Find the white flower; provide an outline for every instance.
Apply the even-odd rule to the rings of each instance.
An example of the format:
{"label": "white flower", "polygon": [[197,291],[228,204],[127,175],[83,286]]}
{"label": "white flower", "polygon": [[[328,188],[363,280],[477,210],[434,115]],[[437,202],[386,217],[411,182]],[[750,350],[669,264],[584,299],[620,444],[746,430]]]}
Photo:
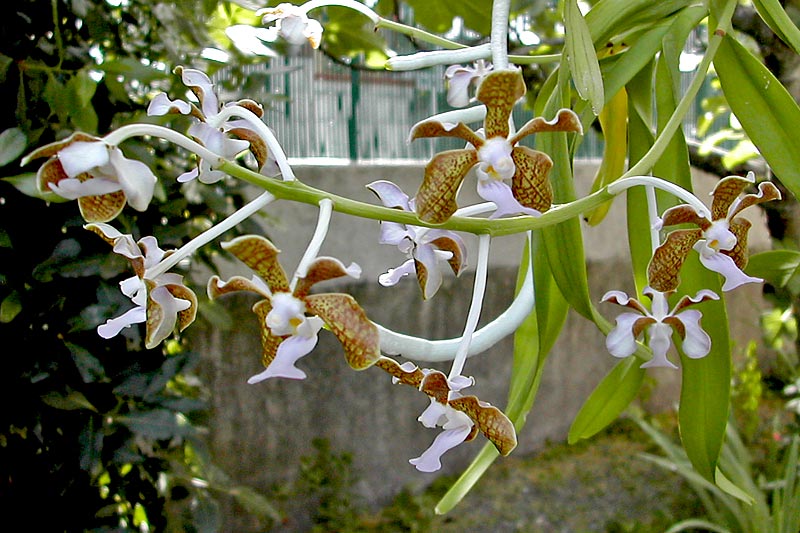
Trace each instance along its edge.
{"label": "white flower", "polygon": [[98,326],[97,331],[100,336],[107,339],[116,336],[124,329],[138,323],[146,323],[145,346],[152,349],[159,344],[175,330],[176,326],[181,331],[194,321],[198,302],[193,292],[184,285],[182,276],[172,273],[152,274],[153,269],[169,254],[161,249],[154,237],[148,236],[136,241],[129,235],[121,233],[109,225],[100,223],[87,225],[86,228],[98,234],[113,246],[113,251],[127,258],[137,274],[120,282],[121,291],[135,303],[134,308],[115,318],[110,319],[104,324]]}
{"label": "white flower", "polygon": [[470,103],[469,86],[479,84],[482,78],[492,70],[492,65],[487,63],[483,60],[479,60],[475,62],[473,67],[457,65],[452,65],[447,68],[444,74],[448,90],[447,93],[447,100],[448,104],[454,107],[465,107]]}
{"label": "white flower", "polygon": [[[378,277],[382,286],[394,286],[403,277],[410,274],[415,274],[425,299],[431,298],[438,290],[443,280],[442,272],[443,264],[447,264],[458,276],[466,266],[466,247],[461,237],[452,231],[432,229],[411,225],[382,221],[380,243],[394,245],[409,257],[408,261]],[[413,212],[413,201],[394,183],[384,180],[378,180],[367,185],[379,198],[385,206]]]}
{"label": "white flower", "polygon": [[638,299],[630,298],[623,291],[608,291],[601,300],[634,309],[637,313],[623,313],[617,316],[616,325],[606,337],[606,347],[613,356],[623,358],[632,355],[636,350],[636,339],[645,331],[649,336],[648,344],[653,353],[653,358],[643,364],[641,368],[654,367],[663,367],[678,368],[665,357],[670,346],[673,329],[683,339],[682,350],[689,357],[694,359],[706,356],[711,349],[711,339],[699,324],[703,314],[696,310],[683,310],[689,306],[708,300],[718,300],[720,296],[709,290],[701,290],[692,298],[684,295],[670,312],[668,308],[667,295],[647,287],[642,291],[652,299],[651,312]]}
{"label": "white flower", "polygon": [[320,46],[323,29],[319,22],[309,18],[303,8],[289,3],[282,3],[273,8],[265,8],[256,12],[257,17],[263,15],[262,24],[276,23],[271,29],[274,37],[280,36],[288,42],[294,45],[303,45],[307,40],[315,50]]}

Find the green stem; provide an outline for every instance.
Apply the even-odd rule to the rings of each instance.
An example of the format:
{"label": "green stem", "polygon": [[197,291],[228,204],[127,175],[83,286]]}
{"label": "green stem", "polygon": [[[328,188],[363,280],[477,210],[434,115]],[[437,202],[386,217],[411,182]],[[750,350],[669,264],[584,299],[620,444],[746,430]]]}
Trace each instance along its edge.
{"label": "green stem", "polygon": [[267,190],[277,198],[315,205],[325,198],[332,200],[334,211],[363,218],[388,221],[423,227],[445,229],[470,233],[478,235],[485,234],[493,236],[511,235],[556,224],[572,218],[614,197],[604,189],[568,204],[554,207],[539,217],[523,216],[500,219],[477,218],[454,216],[442,224],[431,224],[420,219],[413,213],[357,201],[309,186],[299,181],[278,181],[264,176],[231,162],[225,162],[216,168],[230,175]]}
{"label": "green stem", "polygon": [[445,49],[452,50],[467,48],[468,46],[436,35],[417,28],[383,18],[380,18],[375,26],[376,29],[381,28],[388,29],[396,32],[433,45],[439,46]]}
{"label": "green stem", "polygon": [[51,8],[53,24],[53,33],[58,52],[58,63],[55,69],[61,69],[64,59],[64,47],[60,27],[60,18],[58,12],[58,0],[51,0]]}
{"label": "green stem", "polygon": [[[645,155],[621,177],[623,178],[636,175],[645,174],[650,171],[657,161],[663,154],[676,131],[682,124],[685,116],[696,100],[697,95],[705,80],[706,75],[724,35],[724,31],[719,32],[715,30],[710,38],[707,50],[687,91],[684,95],[658,137]],[[728,27],[736,5],[737,0],[729,0],[724,6],[716,28]]]}

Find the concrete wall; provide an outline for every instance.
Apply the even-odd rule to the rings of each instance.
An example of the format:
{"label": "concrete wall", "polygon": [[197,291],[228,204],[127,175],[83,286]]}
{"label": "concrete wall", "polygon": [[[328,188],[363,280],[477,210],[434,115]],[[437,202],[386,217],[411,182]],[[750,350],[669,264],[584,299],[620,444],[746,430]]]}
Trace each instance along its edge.
{"label": "concrete wall", "polygon": [[[376,368],[354,373],[345,363],[340,346],[331,333],[321,332],[319,346],[298,364],[310,375],[306,381],[275,380],[248,386],[244,380],[261,370],[258,326],[250,308],[255,299],[236,295],[220,300],[235,317],[235,330],[218,332],[199,323],[190,329],[193,345],[205,357],[204,376],[211,389],[212,416],[209,425],[208,442],[218,464],[237,481],[263,490],[296,477],[301,456],[313,454],[312,438],[327,437],[335,450],[352,452],[359,493],[375,504],[385,503],[404,486],[420,487],[435,479],[437,474],[419,474],[407,461],[425,449],[440,430],[425,429],[415,420],[428,403],[424,395],[403,386],[392,386],[387,375]],[[371,319],[395,330],[435,339],[459,336],[471,298],[472,269],[457,279],[448,275],[440,292],[430,301],[422,302],[416,282],[408,278],[392,289],[379,286],[377,276],[406,259],[394,247],[378,245],[379,223],[335,215],[322,253],[361,264],[364,273],[360,281],[341,284],[330,282],[330,288],[351,293],[364,307]],[[549,441],[562,441],[575,414],[602,376],[616,361],[604,349],[604,340],[593,324],[571,312],[564,330],[549,358],[539,395],[514,453],[527,454],[542,448]],[[587,264],[593,295],[597,301],[606,289],[631,287],[624,234],[608,228],[624,222],[624,205],[616,202],[607,222],[596,228],[584,228]],[[390,179],[413,195],[422,174],[422,167],[296,167],[298,177],[311,185],[375,203],[376,199],[363,185],[377,179]],[[302,254],[316,223],[316,208],[280,202],[266,208],[265,232],[282,251],[281,262],[290,274]],[[490,320],[504,310],[511,300],[520,253],[520,237],[503,237],[493,241],[490,275],[482,321]],[[505,404],[512,354],[512,340],[507,338],[487,352],[468,360],[465,374],[476,377],[475,395],[502,408]],[[730,296],[734,337],[740,344],[759,337],[760,287],[748,285]],[[659,384],[649,401],[653,409],[666,408],[678,400],[679,372],[660,370],[653,373]],[[445,455],[442,473],[457,473],[467,465],[486,440],[481,437]],[[231,503],[226,501],[226,531],[257,531],[256,526]],[[768,247],[765,225],[754,208],[755,224],[750,240],[754,249]],[[310,502],[299,500],[286,531],[307,524]],[[576,169],[576,183],[583,192],[589,187],[595,168],[586,164]],[[238,264],[222,264],[223,276],[251,273]],[[468,177],[461,198],[474,198],[474,180]],[[698,175],[698,190],[711,190],[713,179]],[[610,319],[620,311],[615,306],[600,306]],[[467,240],[474,258],[476,240]]]}

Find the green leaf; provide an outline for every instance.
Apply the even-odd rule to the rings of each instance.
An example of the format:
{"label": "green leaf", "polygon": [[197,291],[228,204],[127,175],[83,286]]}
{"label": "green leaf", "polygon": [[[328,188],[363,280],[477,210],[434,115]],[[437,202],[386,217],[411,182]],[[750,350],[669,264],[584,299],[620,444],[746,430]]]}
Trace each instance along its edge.
{"label": "green leaf", "polygon": [[22,306],[19,293],[15,290],[14,290],[5,297],[0,305],[0,323],[9,323],[21,312]]}
{"label": "green leaf", "polygon": [[68,342],[64,344],[69,350],[72,357],[84,383],[92,383],[100,381],[105,377],[105,371],[101,362],[86,349],[78,345]]}
{"label": "green leaf", "polygon": [[114,418],[115,422],[123,424],[132,431],[143,437],[158,440],[164,440],[188,436],[194,432],[194,429],[188,421],[181,415],[165,409],[154,409],[154,410],[142,412],[134,412],[124,416],[118,416]]}
{"label": "green leaf", "polygon": [[747,274],[764,279],[774,286],[782,288],[790,285],[797,285],[800,280],[800,252],[792,250],[772,250],[755,254],[751,256],[745,270]]}
{"label": "green leaf", "polygon": [[24,132],[19,128],[9,128],[0,133],[0,166],[4,166],[21,156],[27,145],[27,138]]}
{"label": "green leaf", "polygon": [[414,9],[415,24],[418,24],[436,33],[444,33],[452,28],[454,18],[461,17],[466,27],[488,36],[491,30],[491,24],[492,0],[461,0],[457,2],[452,2],[421,0],[406,0],[406,4]]}
{"label": "green leaf", "polygon": [[36,173],[25,173],[19,175],[2,178],[2,180],[9,183],[22,193],[28,196],[42,199],[49,202],[62,203],[71,201],[52,192],[42,193],[36,185]]}
{"label": "green leaf", "polygon": [[[705,478],[713,482],[728,419],[731,375],[731,348],[729,336],[729,326],[724,300],[706,301],[699,309],[703,312],[702,326],[712,339],[712,346],[708,355],[700,359],[690,359],[681,353],[682,381],[679,411],[679,427],[684,448],[694,468]],[[689,294],[700,288],[708,288],[722,295],[718,275],[704,269],[695,257],[690,256],[683,268],[681,288]]]}
{"label": "green leaf", "polygon": [[764,21],[780,38],[785,43],[793,49],[795,53],[800,54],[800,31],[788,15],[778,0],[753,0],[753,3],[758,13]]}
{"label": "green leaf", "polygon": [[773,169],[774,173],[796,198],[800,198],[800,141],[797,135],[797,126],[800,122],[800,108],[795,100],[769,70],[741,44],[727,34],[722,41],[714,60],[714,65],[724,93],[733,112],[750,138]]}
{"label": "green leaf", "polygon": [[99,65],[92,67],[112,76],[121,76],[130,80],[135,80],[144,85],[150,84],[155,81],[168,78],[170,74],[162,70],[146,65],[132,57],[122,57],[115,59],[110,59]]}
{"label": "green leaf", "polygon": [[624,34],[628,30],[641,25],[646,25],[659,22],[691,4],[691,0],[664,0],[656,2],[649,0],[599,0],[586,15],[585,19],[589,28],[594,43],[598,46],[603,45],[616,36]]}
{"label": "green leaf", "polygon": [[42,397],[42,401],[48,405],[57,409],[66,410],[73,410],[86,409],[97,412],[97,410],[81,392],[73,391],[66,395],[62,395],[56,392],[52,392]]}
{"label": "green leaf", "polygon": [[567,0],[564,11],[565,37],[565,48],[575,86],[578,93],[584,100],[588,101],[595,115],[599,114],[604,105],[604,88],[596,51],[591,38],[587,24],[577,4],[577,0]]}
{"label": "green leaf", "polygon": [[642,361],[635,357],[629,357],[620,361],[601,381],[580,409],[571,426],[568,435],[568,443],[573,444],[580,440],[592,437],[618,418],[636,396],[641,387],[646,370],[641,368]]}

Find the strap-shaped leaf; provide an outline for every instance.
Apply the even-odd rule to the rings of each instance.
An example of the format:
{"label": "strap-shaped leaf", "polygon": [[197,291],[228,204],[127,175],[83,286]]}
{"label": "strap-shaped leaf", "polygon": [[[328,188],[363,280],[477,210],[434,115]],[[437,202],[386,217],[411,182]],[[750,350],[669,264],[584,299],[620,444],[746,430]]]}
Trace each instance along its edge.
{"label": "strap-shaped leaf", "polygon": [[778,0],[753,0],[753,4],[756,8],[758,13],[764,21],[781,39],[785,43],[793,49],[795,53],[800,54],[800,31],[786,12]]}
{"label": "strap-shaped leaf", "polygon": [[800,108],[795,100],[769,70],[740,43],[727,34],[723,39],[714,59],[714,64],[724,94],[732,110],[753,142],[767,161],[778,178],[796,197],[800,199],[800,138],[797,134],[797,126],[800,122]]}
{"label": "strap-shaped leaf", "polygon": [[595,115],[599,114],[604,105],[604,87],[596,52],[587,24],[577,4],[577,0],[567,0],[564,6],[565,50],[576,89],[581,98],[588,101]]}

